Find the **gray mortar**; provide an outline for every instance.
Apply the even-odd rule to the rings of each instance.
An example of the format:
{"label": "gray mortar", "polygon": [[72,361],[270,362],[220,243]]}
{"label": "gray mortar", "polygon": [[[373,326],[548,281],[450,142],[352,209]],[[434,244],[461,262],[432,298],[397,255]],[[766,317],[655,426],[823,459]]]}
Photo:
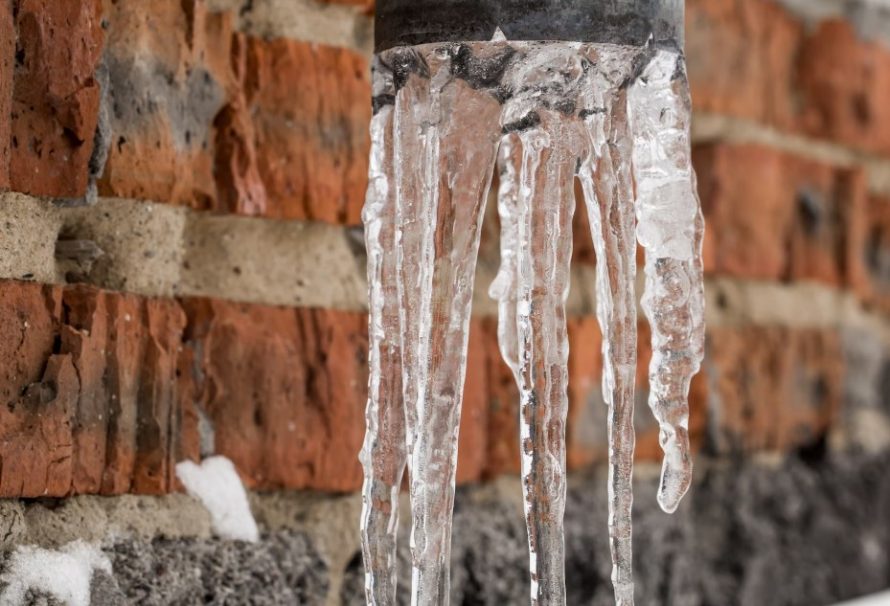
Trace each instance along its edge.
{"label": "gray mortar", "polygon": [[186,229],[183,256],[187,261],[183,267],[181,292],[191,295],[220,297],[282,305],[308,306],[352,310],[366,308],[366,286],[363,274],[358,268],[345,230],[327,224],[242,218],[234,221],[229,217],[191,213]]}
{"label": "gray mortar", "polygon": [[[210,296],[251,303],[305,307],[319,307],[359,311],[366,309],[365,273],[348,230],[321,223],[218,216],[169,205],[130,200],[102,198],[92,207],[60,207],[44,200],[15,193],[0,193],[0,278],[36,281],[53,284],[86,283],[103,288],[150,296]],[[99,255],[86,261],[63,258],[56,255],[56,244],[59,239],[92,243]]]}
{"label": "gray mortar", "polygon": [[[103,253],[87,270],[82,277],[72,278],[76,281],[85,281],[107,289],[157,296],[173,296],[180,293],[180,274],[183,261],[182,240],[188,214],[184,208],[131,202],[126,200],[102,198],[96,206],[88,208],[78,208],[60,211],[62,222],[59,238],[94,241]],[[70,272],[79,273],[78,268],[59,263],[55,282],[63,283],[72,279]]]}
{"label": "gray mortar", "polygon": [[208,8],[212,11],[231,11],[239,17],[238,24],[239,29],[251,35],[267,38],[286,38],[353,49],[370,58],[373,51],[373,19],[353,7],[322,3],[315,0],[208,0]]}
{"label": "gray mortar", "polygon": [[147,541],[157,537],[206,539],[211,537],[211,522],[209,514],[199,502],[185,495],[175,494],[162,497],[128,495],[117,497],[82,496],[65,499],[39,499],[26,501],[0,500],[0,547],[7,548],[20,544],[36,545],[48,549],[57,548],[75,540],[99,543],[126,539]]}

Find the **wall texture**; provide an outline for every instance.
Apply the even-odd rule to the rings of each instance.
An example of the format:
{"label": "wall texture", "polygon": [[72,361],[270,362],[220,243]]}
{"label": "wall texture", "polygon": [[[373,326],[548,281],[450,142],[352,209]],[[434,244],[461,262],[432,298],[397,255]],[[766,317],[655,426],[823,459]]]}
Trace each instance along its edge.
{"label": "wall texture", "polygon": [[[372,0],[0,0],[0,396],[0,546],[58,546],[77,538],[102,543],[115,573],[93,578],[96,604],[361,603],[361,582],[356,527],[367,370],[366,301],[360,215],[366,181]],[[890,8],[864,1],[688,0],[687,51],[695,105],[694,154],[707,221],[708,353],[693,389],[692,430],[699,458],[696,487],[676,518],[655,511],[652,471],[659,458],[657,428],[645,407],[647,328],[641,325],[638,534],[641,604],[823,604],[890,586]],[[461,441],[455,560],[456,604],[523,603],[525,543],[514,473],[518,466],[517,394],[496,347],[494,305],[484,297],[498,264],[496,216],[490,212],[481,254]],[[605,413],[600,388],[600,333],[594,315],[593,252],[583,214],[579,212],[570,310],[571,366],[569,456],[575,474],[569,518],[570,603],[609,603],[604,498]],[[249,489],[265,539],[256,546],[213,539],[206,511],[181,493],[174,465],[214,454],[231,458]]]}

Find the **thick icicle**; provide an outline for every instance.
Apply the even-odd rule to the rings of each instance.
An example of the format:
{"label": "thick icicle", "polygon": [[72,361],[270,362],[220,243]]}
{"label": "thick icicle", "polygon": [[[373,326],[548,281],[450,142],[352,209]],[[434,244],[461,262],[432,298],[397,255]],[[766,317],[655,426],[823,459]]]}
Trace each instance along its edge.
{"label": "thick icicle", "polygon": [[[612,581],[615,589],[616,605],[631,606],[634,599],[632,548],[633,460],[635,441],[633,417],[636,367],[637,327],[635,292],[636,258],[635,220],[629,155],[630,147],[623,92],[609,99],[608,110],[603,117],[595,116],[589,119],[592,152],[580,171],[597,258],[597,310],[603,336],[603,396],[608,407],[609,465],[609,535],[613,564]],[[602,132],[606,137],[605,142],[598,141]]]}
{"label": "thick icicle", "polygon": [[633,159],[637,196],[638,238],[646,250],[646,290],[643,300],[643,308],[651,324],[653,356],[649,371],[650,389],[649,404],[660,425],[660,442],[665,454],[657,502],[669,513],[675,511],[691,484],[692,468],[688,429],[689,414],[688,396],[691,379],[700,368],[704,346],[704,302],[701,253],[703,222],[691,161],[689,132],[691,108],[683,55],[659,49],[629,91],[629,113],[634,144]]}
{"label": "thick icicle", "polygon": [[396,78],[403,85],[395,99],[394,133],[396,165],[398,287],[400,312],[403,378],[412,514],[412,604],[435,605],[448,604],[451,529],[459,421],[466,366],[466,354],[471,302],[482,215],[495,162],[500,105],[493,97],[454,77],[452,61],[461,48],[450,46],[394,51]]}
{"label": "thick icicle", "polygon": [[[367,601],[368,605],[383,606],[396,604],[397,574],[397,538],[399,511],[399,494],[406,463],[405,417],[402,398],[399,309],[396,276],[396,211],[395,190],[392,186],[395,168],[393,156],[393,107],[384,104],[375,115],[371,124],[372,154],[370,161],[369,187],[363,217],[368,258],[369,306],[369,397],[366,415],[367,431],[361,457],[365,475],[361,526]],[[392,93],[392,81],[378,65],[374,72],[377,99],[387,92]]]}

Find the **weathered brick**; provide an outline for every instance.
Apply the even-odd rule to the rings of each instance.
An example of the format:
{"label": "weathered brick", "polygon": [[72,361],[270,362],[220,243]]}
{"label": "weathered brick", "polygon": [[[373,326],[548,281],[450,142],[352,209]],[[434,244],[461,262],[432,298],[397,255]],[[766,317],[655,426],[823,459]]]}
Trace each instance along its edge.
{"label": "weathered brick", "polygon": [[890,152],[890,83],[890,49],[878,42],[866,42],[859,39],[851,23],[841,20],[830,20],[822,23],[814,34],[808,38],[799,53],[800,60],[799,77],[803,128],[813,136],[834,139],[857,148],[880,153]]}
{"label": "weathered brick", "polygon": [[699,187],[708,228],[705,241],[706,270],[710,273],[760,279],[816,280],[835,285],[855,282],[861,271],[861,261],[849,252],[861,248],[861,218],[865,205],[865,182],[861,171],[834,167],[793,156],[770,148],[753,145],[718,145],[697,146],[693,155],[699,177]]}
{"label": "weathered brick", "polygon": [[9,172],[11,133],[11,119],[14,69],[16,38],[12,7],[12,0],[0,0],[0,189],[5,189],[9,187]]}
{"label": "weathered brick", "polygon": [[109,24],[107,54],[112,87],[114,139],[100,189],[104,195],[156,200],[203,209],[287,219],[308,219],[358,224],[365,191],[369,142],[370,98],[369,71],[365,57],[353,51],[293,40],[252,38],[235,31],[233,13],[208,13],[205,2],[168,0],[149,4],[140,0],[106,1]]}
{"label": "weathered brick", "polygon": [[352,224],[359,224],[366,186],[369,143],[370,99],[369,69],[365,58],[354,51],[282,39],[270,40],[250,39],[249,46],[247,97],[256,132],[257,163],[269,202],[264,215],[278,218],[319,220]]}
{"label": "weathered brick", "polygon": [[21,336],[0,352],[4,370],[1,390],[7,405],[0,408],[0,495],[12,497],[64,496],[76,493],[165,493],[172,487],[173,464],[191,450],[186,443],[197,440],[180,432],[176,364],[185,317],[176,302],[144,299],[83,287],[63,288],[3,281],[0,285],[0,321],[7,333]]}
{"label": "weathered brick", "polygon": [[15,71],[11,115],[9,178],[12,189],[30,194],[60,197],[81,197],[86,193],[89,176],[89,163],[93,150],[101,96],[100,86],[95,76],[102,52],[101,0],[87,0],[80,2],[54,2],[47,0],[13,0],[17,38],[15,50]]}
{"label": "weathered brick", "polygon": [[825,330],[796,330],[778,327],[715,328],[709,335],[707,355],[704,370],[708,378],[707,399],[711,422],[707,445],[718,453],[749,452],[759,450],[785,451],[810,445],[820,440],[839,413],[843,376],[841,343],[837,332]]}
{"label": "weathered brick", "polygon": [[106,17],[109,23],[106,47],[106,55],[111,85],[113,138],[104,175],[99,185],[102,195],[146,199],[204,209],[215,209],[217,197],[213,161],[213,121],[239,85],[235,71],[238,62],[229,62],[233,54],[233,15],[226,13],[209,15],[202,0],[123,0],[116,2],[105,0]]}
{"label": "weathered brick", "polygon": [[784,128],[792,128],[797,124],[794,87],[797,51],[804,33],[802,25],[784,9],[767,0],[690,0],[686,2],[687,20],[686,53],[695,109],[758,121]]}
{"label": "weathered brick", "polygon": [[0,495],[8,497],[53,495],[60,496],[68,494],[72,483],[74,450],[72,436],[77,390],[77,376],[69,357],[54,355],[57,316],[61,308],[60,293],[56,288],[3,282],[0,286],[0,325],[4,334],[12,337],[3,340],[0,351],[3,405],[0,409],[0,461]]}
{"label": "weathered brick", "polygon": [[276,308],[196,299],[183,302],[190,322],[186,343],[195,353],[193,373],[198,401],[213,425],[216,452],[232,459],[250,487],[263,488],[309,488],[332,491],[350,491],[361,484],[361,471],[357,457],[364,433],[364,412],[367,384],[367,322],[363,314],[331,311]]}

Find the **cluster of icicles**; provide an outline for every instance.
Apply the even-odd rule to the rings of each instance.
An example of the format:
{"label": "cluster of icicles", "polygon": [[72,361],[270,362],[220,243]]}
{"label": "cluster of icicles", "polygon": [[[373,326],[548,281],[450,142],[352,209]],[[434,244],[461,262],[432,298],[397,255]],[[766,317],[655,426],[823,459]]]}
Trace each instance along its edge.
{"label": "cluster of icicles", "polygon": [[398,494],[408,467],[411,505],[412,605],[448,604],[451,530],[459,426],[475,267],[484,208],[495,167],[500,173],[501,268],[490,293],[499,303],[499,346],[519,385],[522,477],[529,542],[532,605],[566,604],[563,522],[566,493],[567,340],[565,306],[569,286],[575,178],[581,181],[597,257],[597,308],[604,338],[603,389],[609,417],[609,534],[617,605],[633,604],[631,527],[637,325],[635,287],[637,240],[646,250],[646,289],[642,306],[651,325],[653,342],[649,404],[660,425],[660,439],[665,455],[658,500],[663,510],[674,512],[691,481],[687,399],[691,377],[698,371],[703,353],[702,219],[690,162],[688,86],[682,52],[653,45],[643,48],[602,44],[511,42],[497,38],[491,42],[400,47],[380,54],[375,61],[370,187],[364,214],[370,290],[371,377],[366,440],[361,457],[366,474],[362,526],[368,604],[396,605]]}

